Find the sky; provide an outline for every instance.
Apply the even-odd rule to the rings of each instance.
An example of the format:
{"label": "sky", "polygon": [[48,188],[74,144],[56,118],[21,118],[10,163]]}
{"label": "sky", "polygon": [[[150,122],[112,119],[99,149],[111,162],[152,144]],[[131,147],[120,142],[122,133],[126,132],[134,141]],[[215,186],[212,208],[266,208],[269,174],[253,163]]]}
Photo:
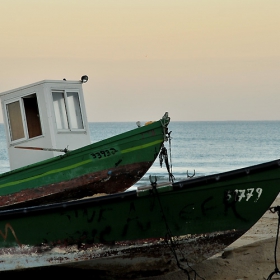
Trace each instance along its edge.
{"label": "sky", "polygon": [[[82,0],[2,0],[0,12],[0,93],[5,91],[43,80],[79,80],[82,75],[88,75],[89,79],[83,86],[88,119],[90,122],[133,121],[159,120],[167,111],[172,121],[217,121],[240,120],[280,120],[280,0],[274,0]],[[1,110],[0,123],[3,120]]]}

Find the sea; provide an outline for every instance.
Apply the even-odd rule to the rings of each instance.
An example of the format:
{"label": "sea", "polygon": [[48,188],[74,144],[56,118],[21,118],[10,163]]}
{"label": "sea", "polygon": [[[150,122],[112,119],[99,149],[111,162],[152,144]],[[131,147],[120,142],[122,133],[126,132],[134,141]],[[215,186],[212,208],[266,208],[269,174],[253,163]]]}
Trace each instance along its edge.
{"label": "sea", "polygon": [[[168,162],[174,181],[186,180],[189,176],[204,176],[246,167],[280,158],[280,121],[210,121],[174,122],[171,120],[169,125],[170,139],[164,143],[168,153]],[[89,124],[91,139],[92,143],[96,142],[132,129],[137,128],[136,122],[91,122]],[[156,178],[158,183],[169,181],[169,174],[164,163],[161,165],[158,157],[145,175],[133,186],[128,190],[133,190],[140,186],[150,185],[150,175],[153,180]],[[0,123],[0,174],[10,170],[9,163],[4,125]]]}

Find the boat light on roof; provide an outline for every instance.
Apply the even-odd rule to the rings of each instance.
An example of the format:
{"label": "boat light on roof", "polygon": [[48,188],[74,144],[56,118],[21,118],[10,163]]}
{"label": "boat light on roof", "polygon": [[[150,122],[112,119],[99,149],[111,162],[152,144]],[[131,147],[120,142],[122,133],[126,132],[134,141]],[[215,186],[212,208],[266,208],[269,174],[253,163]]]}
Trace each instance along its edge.
{"label": "boat light on roof", "polygon": [[86,83],[88,80],[88,76],[87,75],[83,75],[81,78],[81,81],[82,83]]}

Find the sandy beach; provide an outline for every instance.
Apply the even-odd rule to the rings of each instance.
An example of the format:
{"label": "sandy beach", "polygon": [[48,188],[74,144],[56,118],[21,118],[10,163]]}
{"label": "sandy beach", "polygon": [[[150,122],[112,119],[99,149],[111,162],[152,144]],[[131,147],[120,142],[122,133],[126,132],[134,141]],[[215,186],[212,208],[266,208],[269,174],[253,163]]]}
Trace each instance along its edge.
{"label": "sandy beach", "polygon": [[[278,221],[278,214],[268,210],[260,220],[245,234],[239,239],[233,243],[222,252],[208,259],[203,262],[192,267],[196,273],[190,273],[191,279],[202,280],[202,279],[209,280],[266,280],[271,273],[275,271],[275,249]],[[162,276],[149,278],[149,280],[184,280],[188,279],[185,273],[181,271]],[[278,243],[276,255],[278,269],[280,266],[280,246]],[[271,206],[280,206],[280,196],[279,195]],[[271,279],[280,279],[280,275],[274,274]]]}

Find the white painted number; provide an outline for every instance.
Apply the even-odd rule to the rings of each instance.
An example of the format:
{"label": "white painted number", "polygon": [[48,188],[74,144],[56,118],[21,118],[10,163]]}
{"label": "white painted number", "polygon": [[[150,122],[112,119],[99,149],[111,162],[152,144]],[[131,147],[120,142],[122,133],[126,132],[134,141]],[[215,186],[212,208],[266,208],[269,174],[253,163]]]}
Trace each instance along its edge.
{"label": "white painted number", "polygon": [[255,201],[256,203],[260,197],[262,193],[262,189],[261,188],[257,188],[256,191],[258,195],[258,196]]}
{"label": "white painted number", "polygon": [[[256,193],[257,196],[254,201],[255,202],[257,202],[259,199],[262,193],[262,189],[261,188],[253,189],[255,188],[250,188],[248,189],[236,189],[234,192],[234,194],[235,200],[241,202],[239,201],[246,199],[244,200],[248,201],[253,197],[254,197]],[[232,197],[231,192],[232,194],[232,191],[228,191],[227,194],[227,200],[230,200]]]}

